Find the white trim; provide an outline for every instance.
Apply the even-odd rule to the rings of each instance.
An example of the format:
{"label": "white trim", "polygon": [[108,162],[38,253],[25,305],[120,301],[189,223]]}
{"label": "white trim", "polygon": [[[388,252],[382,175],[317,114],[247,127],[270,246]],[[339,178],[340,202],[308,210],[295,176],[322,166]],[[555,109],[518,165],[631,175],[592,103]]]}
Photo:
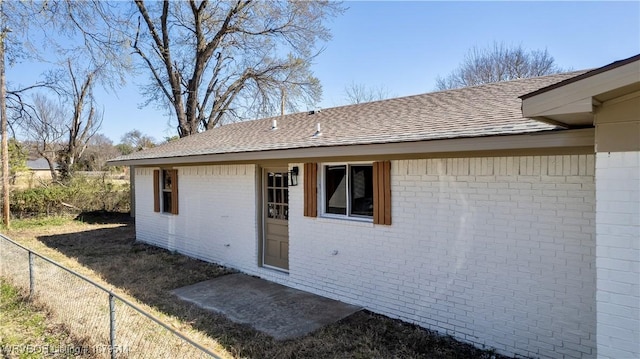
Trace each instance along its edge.
{"label": "white trim", "polygon": [[[321,203],[319,217],[323,218],[361,222],[368,223],[373,223],[373,216],[368,216],[350,215],[350,188],[351,182],[349,173],[350,171],[350,166],[355,165],[365,165],[373,167],[373,161],[348,161],[346,162],[323,162],[318,164],[320,168],[320,191],[318,191],[320,196],[319,200]],[[326,208],[326,180],[325,167],[328,166],[345,166],[346,168],[345,174],[346,180],[346,214],[344,215],[331,213],[327,213]]]}
{"label": "white trim", "polygon": [[340,214],[324,213],[324,210],[322,214],[321,212],[320,218],[337,220],[352,221],[366,223],[373,223],[373,217],[356,216],[338,215]]}

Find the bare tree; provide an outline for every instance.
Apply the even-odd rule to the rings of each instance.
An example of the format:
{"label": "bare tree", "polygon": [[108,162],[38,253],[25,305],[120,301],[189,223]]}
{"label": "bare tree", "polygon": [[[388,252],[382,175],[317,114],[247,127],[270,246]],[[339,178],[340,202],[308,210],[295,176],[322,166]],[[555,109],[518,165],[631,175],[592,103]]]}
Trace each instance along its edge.
{"label": "bare tree", "polygon": [[469,51],[457,68],[444,78],[440,77],[436,78],[436,90],[442,90],[479,85],[488,83],[540,76],[567,71],[555,64],[554,58],[546,50],[526,50],[521,46],[509,47],[502,43],[493,43],[492,46],[482,49],[474,47]]}
{"label": "bare tree", "polygon": [[68,178],[74,169],[74,165],[81,156],[87,147],[89,141],[93,135],[95,135],[100,128],[102,123],[102,113],[97,112],[93,95],[93,88],[95,77],[99,69],[87,70],[80,79],[75,72],[71,62],[69,59],[67,66],[69,78],[68,87],[62,87],[67,98],[71,100],[72,106],[70,120],[65,123],[67,139],[62,148],[58,153],[61,178]]}
{"label": "bare tree", "polygon": [[152,80],[145,92],[149,100],[168,104],[178,119],[178,134],[182,137],[213,128],[224,120],[232,121],[272,113],[279,108],[282,89],[287,92],[288,107],[294,108],[298,102],[316,103],[322,94],[318,79],[313,77],[309,67],[312,60],[317,53],[314,49],[317,41],[330,39],[329,30],[322,24],[323,20],[342,11],[341,4],[329,1],[255,1],[249,0],[215,1],[148,2],[136,0],[135,4],[139,15],[137,32],[132,42],[134,51],[141,59]]}
{"label": "bare tree", "polygon": [[56,181],[58,177],[57,168],[57,155],[61,147],[65,132],[66,115],[62,105],[41,94],[35,94],[32,100],[33,104],[30,108],[29,115],[24,117],[21,123],[24,134],[28,138],[33,150],[40,156],[46,160],[48,164],[52,179]]}
{"label": "bare tree", "polygon": [[70,58],[82,61],[88,67],[101,69],[94,75],[93,82],[98,82],[108,90],[113,90],[126,82],[127,76],[133,68],[131,60],[130,42],[132,29],[129,7],[124,2],[116,1],[82,0],[48,0],[46,1],[25,1],[23,6],[33,15],[30,30],[26,35],[32,38],[29,43],[32,52],[39,53],[40,48],[45,47],[48,55],[55,54],[55,59],[37,57],[42,61],[53,63],[57,60]]}
{"label": "bare tree", "polygon": [[[56,41],[51,41],[74,26],[80,27],[72,10],[76,10],[78,14],[91,14],[82,18],[82,23],[91,24],[95,23],[97,18],[105,19],[95,14],[104,15],[108,12],[97,12],[89,9],[101,9],[105,7],[103,2],[96,1],[88,2],[75,2],[71,0],[49,1],[0,1],[0,99],[0,109],[3,155],[2,159],[3,177],[3,220],[5,225],[9,227],[9,190],[6,179],[8,162],[7,155],[7,146],[8,128],[12,125],[8,122],[7,107],[13,118],[25,118],[28,112],[34,112],[34,108],[25,103],[23,97],[25,91],[39,86],[28,86],[16,91],[7,91],[5,76],[5,57],[9,65],[16,61],[27,57],[42,60],[41,53],[47,53],[43,49],[57,47]],[[122,56],[104,56],[110,54],[122,54],[114,49],[122,49],[123,41],[119,41],[112,35],[117,33],[113,31],[105,31],[104,25],[99,31],[91,32],[81,31],[84,36],[85,49],[90,49],[95,51],[84,52],[83,60],[92,59],[94,63],[115,63],[119,65],[108,67],[118,69],[126,67],[124,62],[115,60],[126,58]],[[36,27],[42,28],[46,39],[41,46],[35,45],[31,42],[31,30]],[[70,16],[60,16],[68,14],[56,10],[65,8]],[[85,6],[92,3],[95,6]],[[107,23],[103,21],[101,25]]]}
{"label": "bare tree", "polygon": [[60,177],[64,179],[68,178],[74,170],[74,165],[82,156],[91,138],[100,128],[102,121],[102,114],[97,111],[92,92],[93,82],[97,70],[81,71],[82,75],[78,76],[71,61],[67,61],[67,79],[61,81],[56,88],[59,101],[55,101],[42,94],[33,95],[33,105],[29,107],[28,116],[24,116],[21,127],[26,137],[35,144],[38,154],[47,160],[54,180]]}
{"label": "bare tree", "polygon": [[76,165],[79,170],[92,171],[102,171],[107,169],[106,161],[119,155],[118,151],[114,146],[112,141],[104,135],[97,133],[89,141],[86,149],[83,155],[76,164]]}
{"label": "bare tree", "polygon": [[344,93],[344,97],[348,103],[353,104],[357,104],[381,100],[391,97],[390,92],[387,88],[383,86],[375,87],[367,87],[366,85],[359,83],[351,82],[349,85],[345,86]]}
{"label": "bare tree", "polygon": [[156,146],[155,139],[150,136],[143,134],[140,130],[134,129],[124,134],[121,139],[121,145],[123,145],[122,149],[130,153],[136,151],[140,151],[147,148],[151,148]]}
{"label": "bare tree", "polygon": [[[142,91],[147,100],[146,104],[155,103],[176,115],[178,133],[181,137],[212,128],[221,123],[278,113],[282,91],[287,94],[287,107],[292,110],[303,104],[313,105],[321,98],[321,86],[310,70],[310,63],[319,52],[317,44],[330,38],[329,29],[323,24],[325,20],[341,13],[343,9],[340,3],[327,0],[313,1],[271,1],[237,0],[224,1],[192,0],[175,2],[134,0],[131,6],[116,2],[59,0],[40,3],[29,7],[45,20],[37,22],[39,29],[50,27],[55,31],[46,31],[47,38],[62,55],[82,58],[101,70],[94,81],[100,80],[104,84],[113,85],[114,79],[126,80],[125,70],[131,68],[130,53],[139,60],[137,69],[149,75],[150,82]],[[58,41],[60,36],[67,37],[67,41]]]}

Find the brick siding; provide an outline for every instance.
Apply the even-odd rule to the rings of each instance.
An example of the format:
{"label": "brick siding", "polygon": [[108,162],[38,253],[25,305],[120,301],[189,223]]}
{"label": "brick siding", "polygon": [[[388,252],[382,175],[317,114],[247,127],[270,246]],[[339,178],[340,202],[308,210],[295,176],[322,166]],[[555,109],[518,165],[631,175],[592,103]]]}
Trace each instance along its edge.
{"label": "brick siding", "polygon": [[176,216],[153,213],[151,169],[136,169],[137,239],[204,259],[231,266],[244,272],[294,287],[362,306],[370,310],[420,325],[480,346],[496,348],[499,353],[537,357],[594,357],[596,325],[595,212],[594,155],[589,155],[410,160],[392,161],[392,226],[356,221],[303,216],[303,176],[300,172],[298,187],[290,187],[290,273],[286,274],[258,267],[259,223],[256,210],[256,167],[252,165],[184,167],[179,170],[180,215]]}
{"label": "brick siding", "polygon": [[640,173],[640,152],[597,153],[596,166],[597,210],[596,218],[598,239],[596,251],[597,275],[597,313],[598,358],[640,358]]}
{"label": "brick siding", "polygon": [[[575,155],[571,156],[549,156],[441,159],[392,161],[392,226],[382,226],[345,220],[292,216],[290,220],[290,281],[297,287],[363,306],[374,311],[427,327],[477,345],[496,348],[499,353],[537,357],[565,357],[586,358],[595,356],[595,220],[594,155]],[[302,185],[291,190],[291,213],[302,213]]]}

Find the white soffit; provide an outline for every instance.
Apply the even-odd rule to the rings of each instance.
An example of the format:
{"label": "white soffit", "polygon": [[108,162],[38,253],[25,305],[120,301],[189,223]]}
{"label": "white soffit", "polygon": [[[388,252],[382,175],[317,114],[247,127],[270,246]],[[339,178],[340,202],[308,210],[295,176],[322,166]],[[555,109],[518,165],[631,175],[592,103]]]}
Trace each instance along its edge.
{"label": "white soffit", "polygon": [[522,105],[523,117],[546,119],[572,126],[593,125],[593,105],[599,105],[598,101],[594,99],[597,95],[613,91],[620,88],[631,86],[640,82],[640,61],[635,61],[567,84],[524,99]]}

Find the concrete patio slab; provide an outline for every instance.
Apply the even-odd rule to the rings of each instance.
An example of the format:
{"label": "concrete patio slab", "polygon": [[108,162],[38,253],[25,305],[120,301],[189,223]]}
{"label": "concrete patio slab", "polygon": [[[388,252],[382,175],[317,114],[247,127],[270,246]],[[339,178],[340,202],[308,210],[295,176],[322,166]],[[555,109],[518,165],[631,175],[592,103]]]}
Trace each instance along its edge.
{"label": "concrete patio slab", "polygon": [[243,274],[229,274],[210,280],[173,290],[171,293],[186,301],[193,303],[201,307],[224,315],[234,322],[246,324],[279,340],[291,339],[303,336],[331,323],[346,317],[362,309],[358,307],[309,293]]}

